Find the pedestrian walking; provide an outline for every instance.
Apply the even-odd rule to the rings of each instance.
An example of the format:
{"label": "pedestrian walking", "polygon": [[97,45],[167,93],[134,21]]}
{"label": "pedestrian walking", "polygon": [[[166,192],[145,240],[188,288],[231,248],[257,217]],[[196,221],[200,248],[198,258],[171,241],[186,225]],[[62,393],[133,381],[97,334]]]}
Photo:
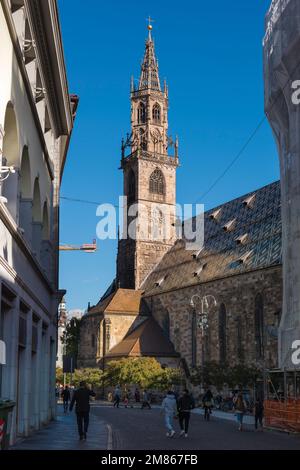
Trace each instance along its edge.
{"label": "pedestrian walking", "polygon": [[254,408],[255,420],[255,430],[258,430],[258,423],[259,425],[261,430],[263,430],[263,424],[264,410],[264,406],[263,401],[261,398],[257,398],[255,404]]}
{"label": "pedestrian walking", "polygon": [[62,392],[61,396],[62,396],[63,401],[63,405],[64,413],[67,413],[70,399],[71,397],[70,391],[68,386],[66,385]]}
{"label": "pedestrian walking", "polygon": [[114,391],[114,402],[113,406],[119,408],[119,406],[121,398],[121,390],[119,386],[120,385],[117,385]]}
{"label": "pedestrian walking", "polygon": [[125,389],[124,396],[124,404],[125,408],[127,408],[129,403],[129,392],[126,390]]}
{"label": "pedestrian walking", "polygon": [[142,404],[141,409],[143,409],[147,407],[149,409],[151,409],[150,402],[150,398],[148,393],[147,390],[145,390],[143,391],[142,400]]}
{"label": "pedestrian walking", "polygon": [[138,388],[135,389],[135,395],[134,393],[135,398],[135,402],[138,403],[140,403],[140,392]]}
{"label": "pedestrian walking", "polygon": [[213,395],[210,389],[207,389],[202,399],[203,406],[204,410],[204,417],[206,421],[209,421],[210,417],[211,412],[212,414],[213,399]]}
{"label": "pedestrian walking", "polygon": [[190,418],[190,413],[191,409],[193,409],[195,405],[194,400],[192,396],[187,389],[185,389],[182,396],[179,399],[177,405],[180,429],[181,429],[180,436],[185,436],[186,439],[188,437],[188,433]]}
{"label": "pedestrian walking", "polygon": [[77,416],[78,433],[79,433],[80,440],[87,438],[87,434],[89,422],[90,402],[89,404],[90,396],[95,396],[95,392],[94,392],[87,387],[86,382],[81,381],[78,389],[74,391],[70,406],[70,410],[71,412],[75,403],[76,403],[75,411]]}
{"label": "pedestrian walking", "polygon": [[246,411],[247,407],[246,403],[241,392],[239,392],[236,397],[235,396],[233,401],[234,405],[235,411],[237,417],[237,421],[239,426],[238,428],[240,432],[241,431],[243,430],[243,418]]}
{"label": "pedestrian walking", "polygon": [[174,417],[176,416],[177,412],[177,405],[175,396],[173,392],[168,390],[167,394],[162,403],[162,410],[164,413],[165,421],[165,425],[167,429],[167,433],[166,436],[171,438],[175,436],[175,432],[173,424]]}

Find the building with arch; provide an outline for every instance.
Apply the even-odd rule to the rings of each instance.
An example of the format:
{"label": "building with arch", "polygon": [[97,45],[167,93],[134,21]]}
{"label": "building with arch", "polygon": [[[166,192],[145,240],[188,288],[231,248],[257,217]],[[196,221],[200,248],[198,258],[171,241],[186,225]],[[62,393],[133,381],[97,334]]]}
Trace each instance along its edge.
{"label": "building with arch", "polygon": [[78,100],[77,96],[69,94],[62,46],[56,0],[6,0],[0,3],[0,57],[2,74],[0,84],[0,166],[14,166],[15,173],[11,173],[0,185],[0,338],[6,348],[6,363],[0,366],[0,396],[16,401],[12,422],[11,443],[19,436],[26,436],[53,418],[55,414],[55,368],[57,341],[57,309],[63,294],[58,288],[59,191]]}

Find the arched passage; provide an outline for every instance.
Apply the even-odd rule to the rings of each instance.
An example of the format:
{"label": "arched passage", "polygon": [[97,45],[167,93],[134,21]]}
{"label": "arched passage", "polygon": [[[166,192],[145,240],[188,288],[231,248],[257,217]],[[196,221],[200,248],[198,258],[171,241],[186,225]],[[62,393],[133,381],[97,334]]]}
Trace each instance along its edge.
{"label": "arched passage", "polygon": [[[20,156],[17,123],[13,105],[8,103],[5,114],[4,125],[3,152],[2,159],[2,166],[13,166],[17,168],[19,167],[19,154]],[[18,178],[18,172],[10,175],[1,185],[1,195],[7,199],[7,206],[12,216],[16,221],[17,213]]]}
{"label": "arched passage", "polygon": [[22,155],[20,174],[20,193],[19,216],[19,225],[24,231],[24,235],[27,241],[31,244],[31,236],[32,230],[31,226],[32,220],[32,193],[31,176],[30,159],[28,149],[25,145]]}

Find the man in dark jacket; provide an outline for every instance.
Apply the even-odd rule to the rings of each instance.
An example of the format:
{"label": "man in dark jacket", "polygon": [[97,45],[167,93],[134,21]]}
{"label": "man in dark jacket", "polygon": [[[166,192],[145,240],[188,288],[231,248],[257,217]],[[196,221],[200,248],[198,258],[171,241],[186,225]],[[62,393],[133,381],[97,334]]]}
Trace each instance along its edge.
{"label": "man in dark jacket", "polygon": [[89,419],[90,404],[89,402],[90,396],[95,396],[95,393],[91,390],[87,388],[86,383],[82,381],[78,389],[74,393],[71,401],[70,408],[71,412],[76,401],[75,411],[77,416],[78,432],[79,432],[80,440],[86,439],[87,429],[88,431]]}
{"label": "man in dark jacket", "polygon": [[194,400],[192,396],[187,389],[185,389],[182,396],[179,398],[177,406],[179,414],[179,422],[181,430],[180,436],[183,436],[188,437],[188,432],[190,417],[190,412],[195,406]]}
{"label": "man in dark jacket", "polygon": [[63,403],[64,413],[66,413],[68,409],[68,405],[70,398],[70,391],[68,386],[66,385],[64,389],[61,394],[61,395],[63,399]]}

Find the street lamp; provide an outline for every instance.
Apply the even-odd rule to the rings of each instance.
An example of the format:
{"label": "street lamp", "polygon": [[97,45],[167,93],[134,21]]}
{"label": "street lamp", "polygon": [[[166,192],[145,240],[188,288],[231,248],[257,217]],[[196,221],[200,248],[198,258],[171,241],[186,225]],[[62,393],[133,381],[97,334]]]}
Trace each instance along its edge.
{"label": "street lamp", "polygon": [[[0,166],[0,185],[8,178],[10,174],[14,174],[16,171],[14,167],[12,166]],[[0,196],[0,202],[4,203],[8,203],[7,198]]]}
{"label": "street lamp", "polygon": [[[198,294],[194,294],[191,298],[190,303],[191,307],[194,309],[198,316],[198,323],[197,321],[198,326],[201,330],[203,336],[205,332],[208,328],[208,314],[210,307],[210,301],[212,302],[212,306],[215,307],[217,306],[217,302],[214,296],[210,294],[205,296],[201,298]],[[196,311],[196,306],[195,299],[200,299],[201,311],[199,312]]]}
{"label": "street lamp", "polygon": [[[202,388],[204,385],[204,339],[205,333],[209,326],[208,319],[208,314],[210,307],[210,303],[212,307],[217,307],[217,302],[214,296],[209,294],[201,298],[198,294],[194,294],[190,300],[190,304],[194,311],[194,312],[198,317],[197,321],[197,325],[201,331],[201,337],[202,355],[201,353],[202,361],[201,359],[202,365]],[[200,312],[197,313],[196,306],[199,301],[201,307]],[[195,300],[198,299],[198,301]]]}

